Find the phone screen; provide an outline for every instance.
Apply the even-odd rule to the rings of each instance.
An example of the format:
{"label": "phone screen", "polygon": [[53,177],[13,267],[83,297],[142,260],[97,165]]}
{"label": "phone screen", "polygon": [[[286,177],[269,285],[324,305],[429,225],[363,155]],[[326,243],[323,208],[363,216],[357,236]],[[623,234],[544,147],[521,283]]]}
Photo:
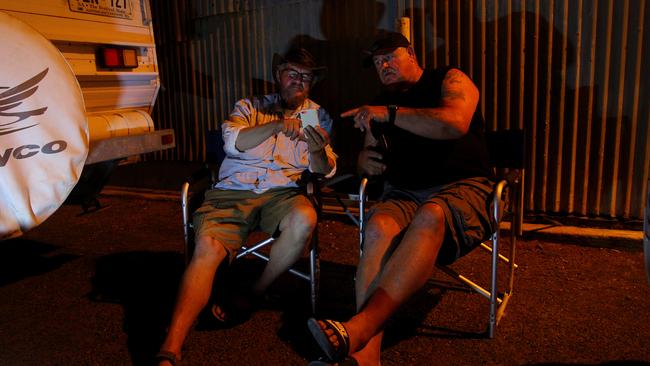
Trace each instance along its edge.
{"label": "phone screen", "polygon": [[310,126],[315,127],[319,125],[318,112],[316,109],[307,109],[299,112],[298,117],[301,121],[303,129],[304,127]]}

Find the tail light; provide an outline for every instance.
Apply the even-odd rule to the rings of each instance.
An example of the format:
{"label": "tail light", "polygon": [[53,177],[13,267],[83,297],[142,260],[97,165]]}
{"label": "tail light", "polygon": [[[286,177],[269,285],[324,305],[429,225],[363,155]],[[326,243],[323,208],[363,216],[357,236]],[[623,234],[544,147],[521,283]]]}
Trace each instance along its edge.
{"label": "tail light", "polygon": [[135,68],[138,66],[137,53],[137,48],[117,47],[103,47],[98,50],[97,57],[97,61],[100,67],[105,68]]}

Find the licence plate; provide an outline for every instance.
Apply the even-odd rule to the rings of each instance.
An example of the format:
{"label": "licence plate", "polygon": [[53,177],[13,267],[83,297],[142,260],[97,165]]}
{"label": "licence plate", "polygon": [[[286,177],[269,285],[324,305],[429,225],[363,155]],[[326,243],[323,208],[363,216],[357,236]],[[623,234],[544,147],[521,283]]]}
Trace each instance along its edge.
{"label": "licence plate", "polygon": [[71,11],[91,14],[111,17],[116,18],[133,19],[133,16],[131,0],[68,0],[70,9]]}

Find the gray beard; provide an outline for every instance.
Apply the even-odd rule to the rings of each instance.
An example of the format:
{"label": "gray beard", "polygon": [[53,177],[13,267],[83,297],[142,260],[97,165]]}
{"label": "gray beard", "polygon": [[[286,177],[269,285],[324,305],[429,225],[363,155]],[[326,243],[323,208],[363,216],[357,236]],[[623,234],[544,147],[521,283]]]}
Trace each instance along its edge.
{"label": "gray beard", "polygon": [[303,103],[307,97],[307,94],[303,92],[299,94],[295,94],[287,95],[291,93],[287,91],[281,91],[281,95],[285,108],[289,109],[294,110],[303,104]]}

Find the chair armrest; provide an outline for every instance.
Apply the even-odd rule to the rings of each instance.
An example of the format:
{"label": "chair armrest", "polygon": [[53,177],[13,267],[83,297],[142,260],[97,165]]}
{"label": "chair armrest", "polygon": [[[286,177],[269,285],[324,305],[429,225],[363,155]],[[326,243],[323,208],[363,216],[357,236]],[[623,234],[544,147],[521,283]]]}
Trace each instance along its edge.
{"label": "chair armrest", "polygon": [[511,230],[515,236],[522,236],[523,214],[522,197],[523,191],[523,175],[524,173],[522,169],[512,169],[498,179],[494,187],[493,205],[494,209],[493,216],[497,223],[500,222],[505,211],[508,210],[512,219],[512,223]]}
{"label": "chair armrest", "polygon": [[200,194],[210,188],[214,179],[214,170],[207,164],[196,171],[186,178],[182,184],[181,189],[181,203],[186,245],[189,241],[188,225],[190,224],[190,213],[199,206],[204,197]]}
{"label": "chair armrest", "polygon": [[209,178],[212,180],[214,170],[208,165],[206,164],[201,168],[194,172],[189,176],[185,178],[184,183],[188,183],[188,184],[192,185],[203,180],[207,178]]}
{"label": "chair armrest", "polygon": [[[194,172],[183,181],[181,188],[181,198],[184,203],[188,203],[188,199],[191,192],[198,191],[203,191],[210,187],[215,180],[214,171],[210,165],[206,164],[206,165]],[[196,190],[196,186],[200,184],[200,188]]]}
{"label": "chair armrest", "polygon": [[298,185],[302,187],[307,187],[307,189],[310,189],[309,184],[313,185],[313,191],[309,194],[314,194],[318,192],[323,188],[329,187],[351,178],[355,178],[355,174],[344,174],[336,176],[330,178],[326,178],[324,174],[318,173],[314,173],[308,170],[305,170],[298,181]]}
{"label": "chair armrest", "polygon": [[300,179],[299,177],[297,183],[299,187],[303,188],[308,196],[312,196],[320,192],[320,180],[323,179],[324,175],[319,173],[315,173],[310,171],[307,169],[302,172]]}
{"label": "chair armrest", "polygon": [[501,179],[498,180],[506,180],[509,186],[514,186],[519,180],[521,176],[521,170],[519,169],[513,169],[509,171],[503,176],[499,178]]}
{"label": "chair armrest", "polygon": [[349,173],[348,174],[344,174],[330,178],[324,178],[320,179],[320,186],[323,187],[329,187],[333,185],[337,184],[348,179],[354,178],[357,177],[353,174]]}
{"label": "chair armrest", "polygon": [[521,169],[514,169],[509,171],[504,175],[498,178],[494,187],[494,202],[495,206],[499,201],[505,200],[503,196],[506,191],[506,187],[512,189],[516,191],[518,188],[518,183],[520,182],[521,174]]}

